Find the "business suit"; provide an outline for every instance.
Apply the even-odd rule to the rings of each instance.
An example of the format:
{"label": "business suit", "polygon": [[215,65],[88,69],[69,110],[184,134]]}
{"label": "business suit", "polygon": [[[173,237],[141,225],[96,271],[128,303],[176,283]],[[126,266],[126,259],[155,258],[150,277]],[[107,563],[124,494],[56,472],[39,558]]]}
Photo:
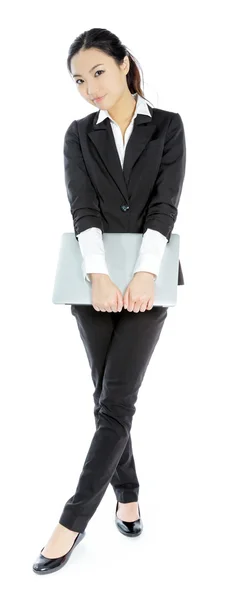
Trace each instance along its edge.
{"label": "business suit", "polygon": [[[66,133],[64,146],[66,186],[76,235],[91,227],[99,227],[104,232],[145,232],[148,226],[155,229],[170,239],[172,229],[177,216],[177,210],[184,178],[186,153],[183,123],[179,114],[149,107],[153,119],[137,114],[133,131],[126,148],[124,163],[122,170],[108,119],[97,125],[94,113],[70,125]],[[75,531],[84,531],[89,520],[97,508],[110,482],[113,486],[117,499],[121,502],[130,502],[138,499],[139,485],[135,467],[130,433],[138,392],[148,365],[160,335],[168,310],[164,307],[153,307],[151,311],[131,313],[124,309],[120,313],[96,312],[92,306],[72,305],[71,310],[77,321],[78,328],[88,357],[95,390],[94,394],[96,430],[91,443],[75,493],[66,503],[59,521],[63,525]],[[179,261],[178,285],[184,284],[181,266]]]}
{"label": "business suit", "polygon": [[[148,227],[155,229],[167,237],[169,241],[178,211],[178,206],[185,174],[186,148],[183,123],[179,114],[151,107],[147,105],[152,117],[138,114],[135,120],[134,128],[126,148],[123,170],[121,166],[109,120],[108,118],[96,125],[97,113],[93,113],[77,121],[71,123],[65,135],[64,153],[65,157],[65,179],[76,235],[90,227],[98,227],[104,232],[144,233]],[[183,271],[179,260],[178,285],[184,285]]]}

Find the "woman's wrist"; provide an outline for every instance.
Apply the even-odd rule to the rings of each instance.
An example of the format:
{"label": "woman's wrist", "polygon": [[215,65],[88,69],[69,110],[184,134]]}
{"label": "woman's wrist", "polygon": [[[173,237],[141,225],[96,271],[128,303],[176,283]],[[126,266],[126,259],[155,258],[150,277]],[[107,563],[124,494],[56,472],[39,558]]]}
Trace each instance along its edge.
{"label": "woman's wrist", "polygon": [[157,275],[150,272],[140,271],[139,271],[135,273],[134,276],[138,275],[142,275],[140,274],[145,275],[143,274],[147,275],[151,275],[154,280],[158,279],[157,278]]}
{"label": "woman's wrist", "polygon": [[88,274],[92,281],[93,280],[103,278],[109,278],[109,275],[108,274],[100,273],[88,273]]}

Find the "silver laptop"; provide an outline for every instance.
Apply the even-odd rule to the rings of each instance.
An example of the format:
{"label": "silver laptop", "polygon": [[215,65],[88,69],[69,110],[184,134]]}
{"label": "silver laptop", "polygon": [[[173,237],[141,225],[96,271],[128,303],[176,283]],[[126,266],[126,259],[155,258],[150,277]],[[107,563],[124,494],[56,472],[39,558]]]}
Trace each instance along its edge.
{"label": "silver laptop", "polygon": [[[82,256],[79,245],[74,232],[70,233],[65,233],[62,235],[55,277],[52,301],[55,304],[82,304],[87,305],[92,304],[92,283],[85,280],[82,271]],[[139,252],[142,240],[142,234],[138,233],[103,233],[103,240],[106,260],[111,280],[118,286],[123,296],[126,288],[133,276],[133,271]],[[167,243],[160,267],[160,271],[155,283],[154,305],[159,306],[175,306],[177,301],[178,274],[179,262],[179,254],[180,238],[179,234],[172,234],[169,243]]]}

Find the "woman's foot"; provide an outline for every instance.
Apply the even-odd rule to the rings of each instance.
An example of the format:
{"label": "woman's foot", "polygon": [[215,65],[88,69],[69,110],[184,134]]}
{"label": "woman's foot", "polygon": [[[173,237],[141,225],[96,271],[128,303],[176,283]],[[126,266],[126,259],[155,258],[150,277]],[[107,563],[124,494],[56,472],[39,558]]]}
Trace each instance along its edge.
{"label": "woman's foot", "polygon": [[69,551],[73,544],[75,539],[79,532],[75,532],[69,529],[58,523],[51,537],[45,546],[42,551],[42,555],[48,558],[56,558],[60,557],[64,555]]}
{"label": "woman's foot", "polygon": [[131,522],[136,520],[140,518],[139,516],[138,507],[138,502],[122,503],[118,502],[118,504],[117,517],[122,520],[127,522]]}

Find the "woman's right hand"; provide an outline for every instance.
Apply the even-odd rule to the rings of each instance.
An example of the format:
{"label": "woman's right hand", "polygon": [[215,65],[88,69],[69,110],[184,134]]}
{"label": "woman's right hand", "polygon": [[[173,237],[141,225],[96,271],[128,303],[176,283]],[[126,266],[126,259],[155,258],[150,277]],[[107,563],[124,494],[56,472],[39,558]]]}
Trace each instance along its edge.
{"label": "woman's right hand", "polygon": [[118,287],[113,283],[109,276],[105,274],[91,273],[93,274],[89,274],[92,284],[92,305],[96,311],[109,312],[120,312],[123,307],[123,299],[122,294]]}

